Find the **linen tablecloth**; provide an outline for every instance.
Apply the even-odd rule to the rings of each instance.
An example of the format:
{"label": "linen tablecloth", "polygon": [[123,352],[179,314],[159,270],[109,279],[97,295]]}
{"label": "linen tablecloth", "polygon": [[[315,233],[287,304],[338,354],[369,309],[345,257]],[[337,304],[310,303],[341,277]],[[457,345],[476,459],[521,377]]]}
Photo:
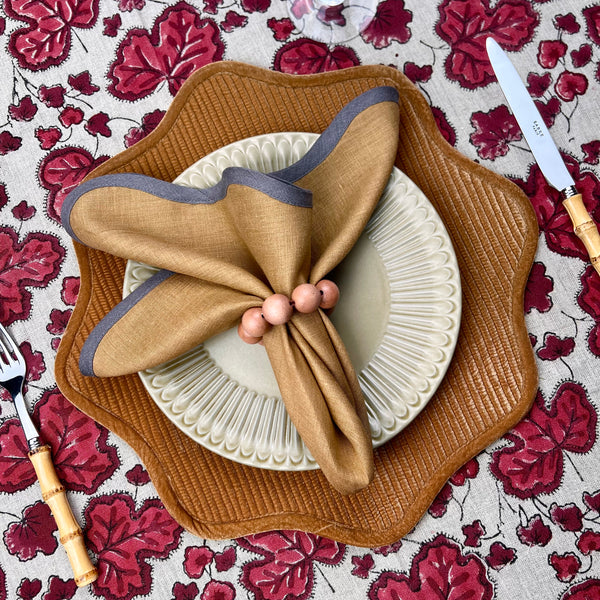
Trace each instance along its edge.
{"label": "linen tablecloth", "polygon": [[[600,598],[600,488],[597,413],[600,402],[600,279],[589,265],[555,193],[546,184],[506,106],[482,50],[481,36],[493,35],[505,47],[521,72],[595,217],[600,219],[600,133],[597,103],[600,75],[600,4],[563,0],[549,2],[460,0],[427,3],[410,0],[383,0],[370,27],[353,41],[329,45],[308,39],[294,29],[281,0],[258,0],[163,3],[142,0],[26,2],[5,0],[0,18],[0,106],[0,318],[20,344],[28,362],[27,399],[47,433],[58,441],[55,459],[75,513],[91,541],[101,577],[93,587],[77,590],[47,507],[41,501],[32,468],[15,442],[14,408],[5,395],[0,397],[0,599],[7,598],[224,598],[457,598]],[[423,92],[446,139],[463,154],[516,182],[532,201],[540,228],[539,246],[522,307],[539,368],[539,393],[527,418],[455,474],[411,533],[387,548],[357,548],[299,531],[275,531],[264,535],[217,542],[201,539],[183,531],[164,509],[138,457],[124,442],[73,408],[57,389],[53,374],[54,356],[78,293],[78,268],[70,240],[58,221],[64,194],[100,163],[146,136],[157,125],[182,83],[194,70],[217,60],[234,60],[289,73],[307,74],[365,64],[392,65],[406,74]]]}

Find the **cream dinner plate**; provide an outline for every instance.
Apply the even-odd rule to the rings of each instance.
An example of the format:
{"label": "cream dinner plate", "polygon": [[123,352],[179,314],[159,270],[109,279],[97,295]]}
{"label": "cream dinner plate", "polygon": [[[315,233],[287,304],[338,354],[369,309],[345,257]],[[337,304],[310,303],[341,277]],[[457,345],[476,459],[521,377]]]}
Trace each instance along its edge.
{"label": "cream dinner plate", "polygon": [[[347,348],[365,396],[374,448],[384,444],[410,423],[429,401],[445,375],[457,342],[461,311],[460,275],[451,242],[442,221],[426,197],[407,176],[394,167],[389,183],[369,222],[354,248],[330,277],[340,286],[341,298],[331,318]],[[163,412],[178,428],[200,444],[221,455],[244,464],[276,470],[305,470],[319,468],[288,417],[264,347],[244,344],[234,328],[219,335],[183,355],[154,368],[138,373],[146,389]],[[318,137],[316,133],[272,133],[245,139],[215,151],[188,168],[175,180],[176,184],[201,188],[215,186],[227,166],[241,166],[265,172],[279,171],[300,159]],[[125,271],[124,297],[154,273],[156,268],[129,260]]]}

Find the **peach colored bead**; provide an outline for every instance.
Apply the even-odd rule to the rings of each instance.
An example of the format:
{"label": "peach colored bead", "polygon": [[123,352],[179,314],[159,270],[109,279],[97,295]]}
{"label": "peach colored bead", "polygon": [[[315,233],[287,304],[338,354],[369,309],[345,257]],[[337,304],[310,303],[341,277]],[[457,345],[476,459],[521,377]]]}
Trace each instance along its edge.
{"label": "peach colored bead", "polygon": [[337,303],[339,299],[340,293],[338,286],[333,282],[329,280],[321,280],[316,284],[316,288],[321,292],[322,297],[320,305],[321,309],[329,309],[334,307]]}
{"label": "peach colored bead", "polygon": [[249,335],[244,329],[240,321],[237,330],[238,334],[241,339],[245,342],[249,344],[255,344],[261,342],[262,337],[254,337]]}
{"label": "peach colored bead", "polygon": [[293,314],[293,307],[288,297],[282,294],[273,294],[264,300],[262,308],[262,313],[266,321],[273,325],[280,325],[288,322]]}
{"label": "peach colored bead", "polygon": [[244,313],[241,320],[241,324],[247,334],[250,336],[258,338],[262,337],[271,326],[262,316],[262,309],[258,307],[247,309]]}
{"label": "peach colored bead", "polygon": [[294,303],[294,308],[301,313],[312,313],[319,307],[322,297],[320,290],[315,286],[308,283],[304,283],[295,288],[292,293],[291,298]]}

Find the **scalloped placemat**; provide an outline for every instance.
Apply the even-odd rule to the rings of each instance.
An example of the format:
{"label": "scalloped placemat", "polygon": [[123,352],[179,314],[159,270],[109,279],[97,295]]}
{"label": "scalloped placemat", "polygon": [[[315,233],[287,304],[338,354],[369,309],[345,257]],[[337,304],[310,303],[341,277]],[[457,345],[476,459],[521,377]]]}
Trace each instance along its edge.
{"label": "scalloped placemat", "polygon": [[421,93],[401,72],[386,66],[365,66],[309,76],[286,75],[235,62],[220,62],[206,66],[192,75],[180,90],[158,128],[145,139],[99,166],[88,178],[116,172],[137,172],[170,181],[201,157],[225,145],[251,136],[280,131],[322,132],[344,104],[373,86],[392,85],[400,91],[400,132],[396,166],[419,186],[440,214],[452,240],[460,269],[463,298],[461,330],[453,360],[436,394],[413,423],[375,452],[375,479],[364,491],[343,497],[330,486],[320,471],[278,472],[238,464],[205,449],[177,429],[152,401],[137,375],[114,378],[87,378],[80,374],[77,361],[84,341],[98,321],[121,299],[125,260],[74,243],[81,273],[80,295],[56,357],[56,380],[62,392],[73,404],[126,441],[139,454],[167,510],[189,532],[211,539],[231,538],[274,529],[301,529],[357,546],[374,547],[395,542],[414,527],[451,474],[517,423],[527,413],[537,390],[537,369],[524,321],[523,296],[538,240],[537,223],[529,200],[514,184],[462,156],[444,140]]}

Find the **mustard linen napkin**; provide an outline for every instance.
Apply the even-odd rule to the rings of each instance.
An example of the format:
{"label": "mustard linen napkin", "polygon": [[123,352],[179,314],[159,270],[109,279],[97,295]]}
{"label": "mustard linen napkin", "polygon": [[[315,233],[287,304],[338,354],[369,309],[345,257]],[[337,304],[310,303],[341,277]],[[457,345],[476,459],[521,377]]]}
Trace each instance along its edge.
{"label": "mustard linen napkin", "polygon": [[[236,326],[245,310],[259,305],[274,292],[289,295],[298,284],[322,280],[349,252],[365,226],[389,178],[396,155],[398,138],[398,93],[393,87],[378,87],[365,92],[346,105],[300,161],[279,172],[267,174],[236,167],[226,169],[219,184],[204,190],[179,186],[143,175],[130,173],[102,176],[85,181],[66,198],[62,212],[62,223],[73,238],[83,244],[123,258],[137,260],[162,269],[133,292],[102,319],[85,342],[79,365],[84,374],[105,377],[124,375],[160,364],[189,350],[219,332]],[[291,420],[330,483],[343,494],[353,493],[367,486],[373,475],[372,443],[365,405],[356,375],[337,332],[325,314],[320,310],[310,314],[295,313],[287,324],[273,327],[264,335],[264,344]]]}

